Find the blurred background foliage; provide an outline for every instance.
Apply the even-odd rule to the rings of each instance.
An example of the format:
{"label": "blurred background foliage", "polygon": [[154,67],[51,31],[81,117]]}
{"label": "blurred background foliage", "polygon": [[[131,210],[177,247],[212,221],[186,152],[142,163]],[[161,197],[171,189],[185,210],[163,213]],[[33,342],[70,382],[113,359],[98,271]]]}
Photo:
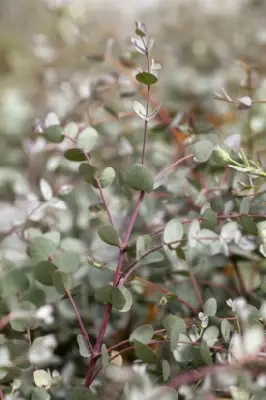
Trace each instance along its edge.
{"label": "blurred background foliage", "polygon": [[[92,300],[92,292],[112,278],[111,271],[88,267],[88,257],[101,257],[97,261],[115,265],[118,251],[106,247],[97,237],[95,229],[106,217],[101,210],[98,193],[80,181],[76,166],[62,159],[65,144],[54,146],[37,139],[32,125],[36,118],[42,119],[50,111],[56,112],[65,126],[70,121],[90,123],[95,126],[100,134],[100,144],[93,153],[93,162],[100,167],[112,165],[119,175],[107,199],[113,212],[116,227],[122,231],[129,212],[128,203],[133,195],[119,186],[120,173],[127,164],[137,159],[142,143],[143,121],[133,116],[132,100],[142,98],[139,88],[132,80],[132,70],[143,62],[132,50],[130,40],[136,18],[144,21],[155,40],[153,56],[162,66],[159,82],[151,95],[168,110],[171,117],[178,119],[180,139],[200,134],[214,136],[216,143],[233,134],[239,134],[250,155],[262,159],[266,150],[265,127],[266,104],[256,104],[251,113],[243,113],[228,103],[215,101],[212,94],[224,88],[234,98],[250,95],[257,99],[266,99],[266,32],[265,23],[266,5],[264,0],[222,1],[218,0],[114,1],[0,0],[0,204],[1,234],[13,233],[1,241],[2,274],[15,264],[28,270],[25,239],[13,232],[13,227],[23,222],[29,207],[29,193],[40,195],[39,180],[44,177],[56,192],[65,184],[71,183],[75,188],[66,198],[68,209],[49,209],[40,223],[42,231],[54,229],[60,230],[63,240],[62,248],[70,247],[82,255],[81,267],[76,276],[76,283],[85,283],[78,301],[83,316],[95,340],[101,322],[102,308]],[[197,182],[187,182],[188,168],[183,167],[170,179],[167,193],[163,191],[146,197],[136,229],[142,233],[161,227],[168,219],[178,215],[188,216],[198,208],[187,206],[184,198],[192,197],[199,209],[205,200]],[[138,297],[130,318],[113,318],[114,329],[107,330],[110,345],[126,338],[133,328],[140,323],[150,323],[159,312],[155,305],[162,293],[143,288],[135,282],[134,290]],[[176,159],[179,149],[176,137],[172,137],[166,126],[152,121],[147,156],[148,163],[156,171]],[[58,306],[59,319],[53,328],[58,335],[59,347],[56,352],[65,357],[64,368],[79,357],[75,335],[73,339],[74,314],[63,299]],[[58,301],[61,297],[53,288],[45,289],[45,294],[33,285],[27,286],[18,295],[18,299],[31,301],[38,307],[45,301]],[[173,278],[170,262],[164,262],[163,269],[143,270],[143,279],[148,278],[153,282],[165,282],[174,293],[178,284]],[[206,278],[226,287],[233,276],[217,274],[206,264],[202,274],[202,282]],[[179,294],[196,307],[198,301],[191,284],[180,280],[178,286]],[[216,207],[215,211],[233,210],[231,197]],[[222,286],[214,292],[219,301],[224,302],[229,296]],[[206,176],[207,187],[216,186],[219,174]],[[223,256],[216,258],[216,269],[228,265],[228,259]],[[151,301],[146,305],[141,295],[147,292]],[[83,364],[76,377],[83,378],[85,369]],[[252,68],[252,86],[247,78]],[[63,331],[59,328],[62,322],[68,327]],[[3,307],[2,316],[11,306],[8,298],[9,308]],[[180,306],[171,305],[173,313]],[[29,221],[31,227],[39,219]],[[255,280],[255,289],[262,283]]]}

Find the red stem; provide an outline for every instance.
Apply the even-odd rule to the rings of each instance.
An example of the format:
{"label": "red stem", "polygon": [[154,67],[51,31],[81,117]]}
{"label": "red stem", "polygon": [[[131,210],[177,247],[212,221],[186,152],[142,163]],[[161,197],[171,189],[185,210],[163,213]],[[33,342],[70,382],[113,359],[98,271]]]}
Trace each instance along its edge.
{"label": "red stem", "polygon": [[68,289],[64,289],[66,290],[66,294],[70,302],[75,313],[80,330],[86,341],[90,351],[92,355],[94,354],[94,350],[92,345],[91,343],[85,327],[80,315],[80,314],[73,298],[69,290]]}

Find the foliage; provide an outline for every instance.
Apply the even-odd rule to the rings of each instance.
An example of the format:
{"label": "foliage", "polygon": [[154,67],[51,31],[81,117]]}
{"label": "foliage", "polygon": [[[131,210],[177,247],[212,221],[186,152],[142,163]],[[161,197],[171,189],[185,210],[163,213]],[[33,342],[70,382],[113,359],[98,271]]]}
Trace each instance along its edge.
{"label": "foliage", "polygon": [[[4,221],[1,236],[0,326],[1,332],[0,355],[0,398],[45,399],[94,399],[98,398],[131,399],[201,399],[218,395],[235,399],[264,399],[266,390],[265,353],[266,288],[265,275],[266,239],[265,174],[262,160],[257,160],[251,134],[247,137],[250,147],[241,144],[241,137],[230,136],[224,141],[213,131],[197,132],[193,117],[188,118],[188,135],[180,118],[173,117],[170,111],[152,96],[163,75],[160,64],[152,59],[154,41],[143,23],[138,22],[127,53],[128,64],[118,62],[118,77],[108,75],[95,83],[92,94],[97,96],[115,88],[118,93],[121,109],[111,108],[109,99],[96,106],[87,104],[78,117],[74,109],[61,119],[52,111],[42,120],[36,120],[30,141],[24,144],[27,161],[27,176],[13,175],[6,185],[7,213],[12,214],[11,221]],[[250,126],[254,106],[265,101],[256,98],[252,84],[253,67],[244,64],[243,68],[247,76],[247,93],[235,99],[224,90],[214,94],[215,98],[233,108]],[[135,99],[138,92],[145,98],[139,101]],[[171,139],[163,135],[171,132]]]}

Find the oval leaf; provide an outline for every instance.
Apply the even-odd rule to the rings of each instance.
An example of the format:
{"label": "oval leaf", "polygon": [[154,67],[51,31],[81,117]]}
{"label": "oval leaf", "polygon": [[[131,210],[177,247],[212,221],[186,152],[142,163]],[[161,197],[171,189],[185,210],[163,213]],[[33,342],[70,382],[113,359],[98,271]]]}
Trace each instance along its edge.
{"label": "oval leaf", "polygon": [[97,142],[98,137],[98,133],[97,132],[94,128],[90,127],[88,127],[82,131],[79,135],[77,141],[77,147],[82,149],[82,150],[86,152],[90,152],[95,146]]}
{"label": "oval leaf", "polygon": [[109,225],[105,225],[101,227],[100,227],[98,231],[98,234],[102,241],[110,245],[117,246],[119,246],[119,238],[117,232],[113,226]]}
{"label": "oval leaf", "polygon": [[141,83],[149,86],[155,84],[158,80],[158,78],[153,74],[149,72],[145,71],[143,72],[141,72],[136,75],[136,80]]}
{"label": "oval leaf", "polygon": [[[172,248],[177,248],[179,245],[184,233],[184,231],[182,223],[177,219],[172,219],[174,220],[169,221],[166,226],[164,230],[163,240],[165,244],[169,245]],[[177,243],[172,243],[172,242],[176,242]]]}

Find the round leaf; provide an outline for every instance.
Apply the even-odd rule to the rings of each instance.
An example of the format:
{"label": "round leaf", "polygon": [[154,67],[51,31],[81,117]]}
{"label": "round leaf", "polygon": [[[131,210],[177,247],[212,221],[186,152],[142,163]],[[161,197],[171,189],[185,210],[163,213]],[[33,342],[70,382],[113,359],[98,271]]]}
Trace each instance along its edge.
{"label": "round leaf", "polygon": [[[183,226],[179,220],[177,219],[172,219],[174,220],[169,221],[166,226],[164,230],[163,240],[165,244],[169,244],[171,248],[176,248],[178,247],[180,243],[179,243],[183,236],[184,230],[183,231]],[[177,242],[175,243],[170,243],[172,242]]]}
{"label": "round leaf", "polygon": [[142,343],[147,344],[151,339],[153,335],[153,327],[150,325],[144,325],[137,328],[133,331],[129,337],[129,341],[134,342],[132,341],[136,340]]}
{"label": "round leaf", "polygon": [[34,271],[34,276],[36,280],[44,285],[51,286],[53,285],[53,274],[57,269],[56,265],[49,261],[41,261],[35,266]]}
{"label": "round leaf", "polygon": [[195,155],[194,159],[199,162],[207,162],[210,157],[211,156],[214,149],[214,145],[211,141],[207,140],[203,140],[201,141],[196,143],[194,147],[194,151]]}
{"label": "round leaf", "polygon": [[[120,286],[117,288],[113,288],[112,293],[112,304],[121,312],[127,312],[131,309],[133,302],[133,298],[131,292],[124,286]],[[119,296],[115,290],[116,289],[117,289],[122,293],[123,297],[124,300],[119,300],[121,299],[121,295],[119,293]],[[113,293],[115,292],[116,293],[113,298]],[[119,303],[120,301],[120,305]]]}
{"label": "round leaf", "polygon": [[78,253],[71,251],[62,251],[59,253],[57,253],[53,260],[54,264],[58,267],[57,268],[65,272],[72,274],[76,272],[79,266],[80,262],[80,258]]}
{"label": "round leaf", "polygon": [[[115,170],[111,167],[107,167],[101,172],[98,178],[100,182],[102,188],[108,187],[108,186],[112,184],[115,178]],[[94,180],[93,184],[97,189],[98,187],[98,186],[96,182]]]}
{"label": "round leaf", "polygon": [[149,170],[145,165],[141,164],[134,164],[126,171],[125,176],[125,183],[132,189],[146,192],[148,193],[153,191],[153,178],[151,173]]}
{"label": "round leaf", "polygon": [[205,302],[204,309],[204,313],[210,317],[215,316],[217,311],[217,302],[215,298],[210,298]]}
{"label": "round leaf", "polygon": [[82,150],[86,152],[90,152],[95,146],[97,142],[98,137],[98,133],[97,132],[94,128],[90,127],[88,127],[82,131],[79,135],[77,141],[77,147],[82,149]]}
{"label": "round leaf", "polygon": [[32,262],[36,264],[41,261],[46,260],[56,252],[57,248],[57,247],[53,241],[43,236],[39,236],[33,238],[29,245],[29,254],[32,261]]}
{"label": "round leaf", "polygon": [[62,271],[57,270],[57,271],[54,272],[52,277],[53,281],[53,284],[55,288],[59,294],[65,294],[65,289],[71,289],[72,287],[72,279],[70,275]]}
{"label": "round leaf", "polygon": [[86,183],[93,184],[94,182],[94,178],[97,172],[97,168],[94,167],[87,163],[82,163],[79,167],[79,171]]}

